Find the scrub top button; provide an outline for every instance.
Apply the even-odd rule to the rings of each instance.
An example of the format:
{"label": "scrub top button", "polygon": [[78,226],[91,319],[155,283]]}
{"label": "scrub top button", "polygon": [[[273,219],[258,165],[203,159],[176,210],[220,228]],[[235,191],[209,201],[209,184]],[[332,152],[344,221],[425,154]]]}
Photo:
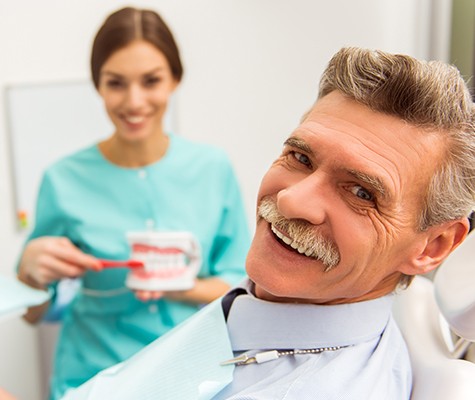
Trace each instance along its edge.
{"label": "scrub top button", "polygon": [[147,171],[145,170],[139,170],[138,173],[139,178],[144,179],[147,177]]}

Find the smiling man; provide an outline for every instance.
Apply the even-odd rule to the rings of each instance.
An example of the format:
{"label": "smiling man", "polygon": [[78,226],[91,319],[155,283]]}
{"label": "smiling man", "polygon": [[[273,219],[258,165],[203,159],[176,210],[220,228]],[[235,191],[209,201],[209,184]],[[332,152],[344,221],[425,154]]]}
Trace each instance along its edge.
{"label": "smiling man", "polygon": [[[256,232],[246,261],[248,280],[208,307],[162,341],[154,344],[140,356],[130,361],[120,381],[125,383],[127,371],[147,371],[158,392],[170,381],[174,395],[155,398],[196,399],[356,400],[409,399],[412,387],[411,368],[406,346],[390,312],[395,291],[410,284],[412,277],[435,269],[464,239],[469,229],[468,216],[475,203],[475,112],[469,91],[456,68],[439,62],[422,62],[406,56],[355,48],[344,48],[333,57],[323,75],[317,100],[285,143],[282,152],[264,177],[258,195]],[[220,368],[231,368],[232,381],[220,378]],[[227,345],[229,356],[220,366],[213,357],[224,358]],[[194,368],[183,369],[193,359],[200,360]],[[223,344],[220,339],[224,334],[216,332],[227,332],[230,340]],[[169,367],[181,362],[176,376]],[[165,347],[173,356],[168,358],[160,353]],[[176,361],[180,354],[186,354],[185,361]],[[218,313],[210,320],[213,306]],[[145,369],[145,359],[154,360]],[[206,347],[207,341],[213,344],[213,351]],[[177,392],[189,384],[189,391]],[[203,372],[209,367],[216,375]],[[201,384],[190,383],[194,378]]]}
{"label": "smiling man", "polygon": [[474,109],[469,92],[456,68],[437,62],[421,62],[410,57],[347,47],[338,52],[329,63],[321,81],[319,98],[284,144],[283,151],[263,178],[258,197],[256,233],[245,263],[250,280],[232,301],[230,294],[224,300],[231,342],[236,356],[244,352],[250,359],[277,358],[270,363],[240,363],[238,357],[233,381],[215,399],[343,399],[354,400],[409,399],[412,384],[410,363],[402,337],[391,316],[392,295],[398,287],[407,286],[414,275],[428,272],[436,268],[465,237],[469,228],[467,217],[474,204],[475,182],[475,158]]}
{"label": "smiling man", "polygon": [[320,304],[334,304],[372,299],[393,291],[402,274],[411,275],[430,271],[447,255],[449,250],[465,236],[467,218],[451,220],[437,228],[421,229],[419,222],[430,181],[445,158],[446,149],[442,133],[409,124],[401,118],[372,110],[336,90],[321,98],[308,114],[302,123],[285,143],[284,150],[264,178],[259,193],[258,226],[247,264],[248,273],[256,285],[256,295],[261,298],[276,301],[280,298]]}

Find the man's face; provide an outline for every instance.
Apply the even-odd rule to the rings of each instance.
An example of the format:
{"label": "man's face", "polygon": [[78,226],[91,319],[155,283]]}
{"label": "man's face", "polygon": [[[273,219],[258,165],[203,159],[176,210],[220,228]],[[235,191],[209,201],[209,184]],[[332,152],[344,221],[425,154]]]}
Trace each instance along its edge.
{"label": "man's face", "polygon": [[395,117],[376,112],[345,97],[338,92],[333,92],[318,101],[306,118],[286,142],[282,153],[264,177],[258,194],[258,217],[255,236],[247,259],[247,272],[256,285],[256,295],[264,299],[321,303],[351,302],[378,297],[392,291],[402,274],[413,270],[414,260],[419,257],[427,243],[427,234],[417,230],[417,220],[428,183],[441,157],[443,148],[440,138],[435,134],[410,125]]}

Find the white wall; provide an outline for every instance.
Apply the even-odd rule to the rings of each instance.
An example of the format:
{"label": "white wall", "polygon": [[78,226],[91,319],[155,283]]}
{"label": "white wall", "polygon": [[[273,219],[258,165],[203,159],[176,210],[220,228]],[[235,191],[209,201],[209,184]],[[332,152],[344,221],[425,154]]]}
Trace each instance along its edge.
{"label": "white wall", "polygon": [[[330,56],[342,46],[353,45],[407,53],[421,58],[446,58],[447,29],[450,16],[446,11],[449,0],[158,0],[151,1],[74,0],[0,0],[0,90],[11,84],[67,81],[89,78],[88,61],[91,42],[96,29],[108,12],[129,4],[157,9],[169,23],[179,43],[185,66],[185,77],[177,96],[177,125],[182,135],[214,143],[226,149],[233,161],[242,186],[251,225],[253,225],[254,203],[259,181],[270,163],[278,155],[283,140],[296,125],[301,115],[314,101],[319,76]],[[7,388],[23,400],[40,400],[42,391],[40,382],[37,331],[19,320],[0,325],[0,386]],[[16,230],[7,126],[3,95],[0,99],[0,218],[1,223],[0,240],[0,273],[12,274],[24,237]],[[437,42],[432,41],[431,32],[437,32]],[[64,126],[64,135],[68,135],[68,127]],[[440,18],[435,26],[433,18]]]}

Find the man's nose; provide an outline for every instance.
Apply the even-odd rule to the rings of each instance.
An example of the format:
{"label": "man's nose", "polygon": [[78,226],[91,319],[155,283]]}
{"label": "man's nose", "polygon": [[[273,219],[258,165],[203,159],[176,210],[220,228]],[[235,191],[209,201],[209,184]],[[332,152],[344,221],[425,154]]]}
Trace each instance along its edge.
{"label": "man's nose", "polygon": [[277,206],[282,215],[288,219],[302,219],[314,225],[321,225],[325,220],[330,201],[330,192],[329,184],[321,177],[312,174],[300,180],[294,182],[283,189],[277,195]]}

